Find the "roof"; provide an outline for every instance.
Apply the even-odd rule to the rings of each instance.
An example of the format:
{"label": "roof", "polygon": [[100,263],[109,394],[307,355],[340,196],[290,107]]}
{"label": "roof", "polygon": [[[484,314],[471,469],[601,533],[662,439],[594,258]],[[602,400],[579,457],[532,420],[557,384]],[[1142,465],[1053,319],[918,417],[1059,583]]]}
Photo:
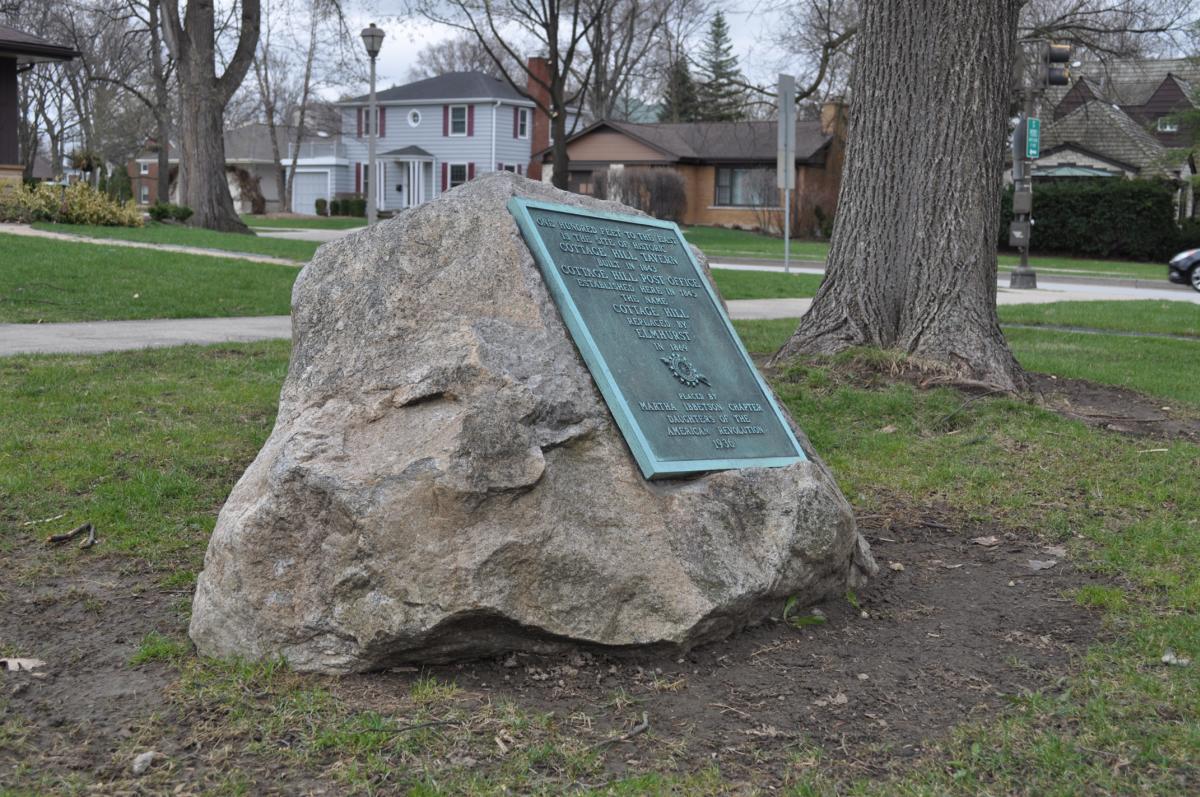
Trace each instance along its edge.
{"label": "roof", "polygon": [[[448,73],[376,92],[376,102],[389,103],[467,99],[493,99],[532,104],[530,100],[513,88],[508,81],[477,71]],[[345,101],[340,104],[359,104],[369,101],[369,95],[362,95]]]}
{"label": "roof", "polygon": [[19,63],[71,60],[79,56],[79,52],[68,46],[54,43],[40,37],[0,24],[0,57],[13,58]]}
{"label": "roof", "polygon": [[[1200,84],[1200,60],[1187,58],[1167,59],[1126,60],[1105,62],[1095,61],[1086,62],[1071,71],[1077,76],[1088,81],[1096,97],[1123,106],[1140,106],[1145,104],[1166,79],[1173,78],[1178,82],[1188,96],[1192,96],[1189,88]],[[1056,105],[1067,92],[1063,89],[1047,91],[1051,104]]]}
{"label": "roof", "polygon": [[[224,151],[226,162],[231,163],[239,162],[246,163],[258,162],[267,163],[275,163],[271,142],[269,126],[264,123],[252,123],[247,125],[224,132]],[[289,125],[276,125],[276,131],[280,156],[286,158],[290,154],[296,128]],[[318,131],[308,128],[303,143],[327,141],[332,145],[335,139]],[[155,160],[157,156],[157,147],[145,146],[135,155],[135,160]],[[177,142],[168,142],[168,149],[171,153],[169,160],[173,162],[178,160],[173,147]]]}
{"label": "roof", "polygon": [[1130,165],[1147,174],[1167,174],[1171,151],[1157,140],[1136,121],[1119,108],[1109,103],[1097,100],[1089,100],[1070,113],[1043,128],[1041,146],[1044,152],[1061,146],[1074,145],[1115,161]]}
{"label": "roof", "polygon": [[[778,143],[777,121],[698,122],[641,124],[603,120],[592,124],[569,139],[574,140],[586,135],[602,126],[608,126],[664,154],[668,159],[680,161],[772,162],[776,159]],[[833,138],[822,130],[818,120],[799,120],[796,124],[796,158],[800,161],[816,160]]]}
{"label": "roof", "polygon": [[1062,164],[1043,168],[1033,167],[1033,177],[1115,177],[1119,173],[1094,167],[1082,166],[1071,164]]}
{"label": "roof", "polygon": [[405,147],[388,151],[380,154],[381,157],[395,157],[418,158],[433,158],[433,155],[420,147],[414,145],[410,145]]}

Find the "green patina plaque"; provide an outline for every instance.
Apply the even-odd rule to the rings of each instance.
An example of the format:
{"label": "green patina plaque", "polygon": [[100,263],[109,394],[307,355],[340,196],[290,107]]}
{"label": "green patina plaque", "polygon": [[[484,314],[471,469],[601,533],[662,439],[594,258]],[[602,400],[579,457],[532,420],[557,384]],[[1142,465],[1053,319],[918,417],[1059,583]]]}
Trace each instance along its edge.
{"label": "green patina plaque", "polygon": [[675,224],[641,217],[589,212],[574,207],[515,198],[508,202],[571,334],[644,475],[649,479],[744,467],[780,467],[803,460],[805,455]]}

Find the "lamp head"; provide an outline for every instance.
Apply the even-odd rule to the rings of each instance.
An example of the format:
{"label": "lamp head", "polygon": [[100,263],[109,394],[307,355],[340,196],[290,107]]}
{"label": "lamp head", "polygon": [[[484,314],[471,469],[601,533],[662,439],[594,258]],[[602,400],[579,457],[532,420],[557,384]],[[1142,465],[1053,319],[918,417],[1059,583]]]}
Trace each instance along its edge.
{"label": "lamp head", "polygon": [[373,59],[377,57],[381,49],[382,42],[384,38],[384,31],[376,26],[375,23],[370,23],[369,27],[363,29],[361,33],[361,37],[364,43],[368,56]]}

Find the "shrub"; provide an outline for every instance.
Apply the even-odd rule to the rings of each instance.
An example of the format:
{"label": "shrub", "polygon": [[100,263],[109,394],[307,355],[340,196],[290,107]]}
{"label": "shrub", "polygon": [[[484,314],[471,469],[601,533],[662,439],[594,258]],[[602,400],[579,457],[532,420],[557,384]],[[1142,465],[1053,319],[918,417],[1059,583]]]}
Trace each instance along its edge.
{"label": "shrub", "polygon": [[142,215],[132,201],[121,203],[83,183],[76,183],[66,187],[43,183],[35,186],[13,185],[0,187],[0,221],[28,223],[38,221],[78,224],[137,227],[143,224]]}
{"label": "shrub", "polygon": [[606,191],[626,204],[660,219],[680,222],[687,208],[685,185],[682,175],[670,168],[627,168],[611,175]]}
{"label": "shrub", "polygon": [[342,205],[343,215],[354,217],[365,217],[366,213],[366,199],[362,197],[351,197],[342,200]]}
{"label": "shrub", "polygon": [[165,222],[169,221],[184,222],[194,214],[190,207],[161,202],[157,202],[148,208],[148,213],[152,220],[159,222]]}
{"label": "shrub", "polygon": [[327,200],[324,198],[318,198],[315,202],[315,211],[318,216],[327,216]]}
{"label": "shrub", "polygon": [[1200,220],[1194,219],[1188,219],[1183,222],[1178,232],[1177,241],[1174,248],[1177,251],[1200,248]]}
{"label": "shrub", "polygon": [[339,216],[343,215],[342,200],[338,199],[333,199],[330,203],[330,214],[333,216]]}
{"label": "shrub", "polygon": [[[1091,178],[1057,182],[1038,182],[1034,186],[1033,226],[1031,232],[1031,250],[1039,252],[1062,252],[1086,256],[1155,261],[1169,257],[1177,245],[1181,233],[1175,224],[1174,187],[1164,181]],[[1002,203],[1001,245],[1007,245],[1009,224],[1012,218],[1012,187],[1005,190]]]}

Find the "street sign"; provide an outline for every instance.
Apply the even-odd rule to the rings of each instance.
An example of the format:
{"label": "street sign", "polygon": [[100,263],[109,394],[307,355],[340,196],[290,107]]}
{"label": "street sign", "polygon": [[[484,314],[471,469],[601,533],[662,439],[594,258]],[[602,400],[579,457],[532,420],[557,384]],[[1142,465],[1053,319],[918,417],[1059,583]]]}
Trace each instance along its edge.
{"label": "street sign", "polygon": [[1026,148],[1026,158],[1032,160],[1038,159],[1040,155],[1040,119],[1036,118],[1028,118],[1027,123]]}
{"label": "street sign", "polygon": [[778,100],[779,104],[778,125],[777,180],[777,187],[784,190],[794,190],[796,173],[795,162],[796,130],[795,77],[785,74],[780,74],[778,84]]}

